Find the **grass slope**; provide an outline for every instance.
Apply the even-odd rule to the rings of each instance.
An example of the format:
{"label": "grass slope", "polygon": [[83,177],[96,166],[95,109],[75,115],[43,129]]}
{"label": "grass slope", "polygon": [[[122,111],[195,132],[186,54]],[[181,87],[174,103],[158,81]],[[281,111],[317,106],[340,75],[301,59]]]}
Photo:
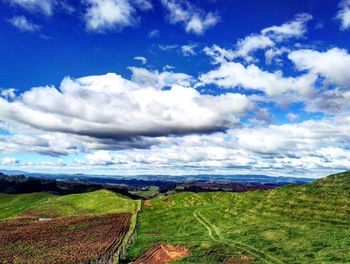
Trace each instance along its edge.
{"label": "grass slope", "polygon": [[0,194],[0,218],[33,216],[36,217],[57,217],[79,215],[98,215],[102,214],[124,212],[135,213],[138,208],[139,201],[132,200],[121,195],[105,190],[101,190],[93,192],[60,196],[53,195],[45,193],[37,193],[13,195]]}
{"label": "grass slope", "polygon": [[29,194],[23,194],[19,195],[11,194],[0,194],[0,220],[3,219],[11,217],[22,211],[26,209],[47,201],[52,195],[47,193],[31,193]]}
{"label": "grass slope", "polygon": [[242,193],[181,193],[164,197],[160,197],[150,200],[151,206],[144,206],[142,210],[140,225],[136,242],[129,252],[129,259],[135,259],[149,248],[158,243],[167,243],[184,246],[192,251],[192,255],[181,260],[176,263],[221,263],[225,260],[232,260],[232,263],[350,263],[350,172],[331,176],[307,185],[292,185],[280,187],[269,191],[257,191]]}

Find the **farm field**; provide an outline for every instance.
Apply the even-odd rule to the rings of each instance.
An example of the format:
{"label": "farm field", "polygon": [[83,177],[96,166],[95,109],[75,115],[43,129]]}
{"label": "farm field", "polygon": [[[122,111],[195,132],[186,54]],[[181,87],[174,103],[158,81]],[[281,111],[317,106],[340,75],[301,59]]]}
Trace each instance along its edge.
{"label": "farm field", "polygon": [[59,196],[43,193],[22,194],[16,195],[0,194],[1,219],[0,224],[0,263],[25,263],[80,263],[104,254],[113,244],[113,250],[126,245],[136,225],[137,213],[140,207],[140,202],[106,190],[94,192]]}
{"label": "farm field", "polygon": [[134,260],[151,248],[160,244],[168,244],[186,247],[192,254],[175,262],[178,263],[350,263],[350,173],[343,173],[324,178],[313,183],[305,185],[289,185],[266,191],[257,191],[242,193],[226,193],[222,192],[204,193],[183,193],[166,196],[161,196],[147,201],[143,207],[136,242],[128,252],[128,260]]}
{"label": "farm field", "polygon": [[92,259],[96,259],[105,254],[109,248],[120,246],[126,233],[129,229],[131,213],[119,213],[100,216],[66,217],[43,221],[21,220],[4,221],[0,222],[0,257],[1,263],[82,263]]}

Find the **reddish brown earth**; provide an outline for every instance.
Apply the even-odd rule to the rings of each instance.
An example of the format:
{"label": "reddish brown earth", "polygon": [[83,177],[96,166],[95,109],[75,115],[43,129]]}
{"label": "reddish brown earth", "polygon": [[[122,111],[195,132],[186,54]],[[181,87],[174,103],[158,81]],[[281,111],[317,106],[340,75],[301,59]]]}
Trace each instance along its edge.
{"label": "reddish brown earth", "polygon": [[0,263],[34,263],[38,264],[57,263],[83,263],[90,259],[97,258],[102,255],[113,246],[113,248],[119,246],[128,230],[130,224],[131,214],[122,213],[124,214],[110,214],[102,216],[67,217],[50,220],[40,221],[29,219],[21,219],[2,221],[0,223]]}
{"label": "reddish brown earth", "polygon": [[190,251],[184,247],[179,246],[165,245],[160,245],[153,247],[150,249],[132,264],[167,264],[173,261],[189,255]]}
{"label": "reddish brown earth", "polygon": [[151,202],[152,201],[146,200],[144,202],[144,206],[151,206],[152,205]]}

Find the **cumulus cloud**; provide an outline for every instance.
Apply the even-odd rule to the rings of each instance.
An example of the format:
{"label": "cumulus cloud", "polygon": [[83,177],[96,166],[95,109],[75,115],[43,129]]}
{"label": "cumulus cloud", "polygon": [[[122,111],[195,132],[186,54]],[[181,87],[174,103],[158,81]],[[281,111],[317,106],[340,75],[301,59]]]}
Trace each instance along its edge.
{"label": "cumulus cloud", "polygon": [[305,49],[293,51],[288,55],[288,58],[293,61],[298,70],[307,70],[326,78],[328,81],[333,83],[337,85],[349,86],[350,80],[350,74],[349,70],[350,64],[350,55],[345,49],[333,48],[326,51],[322,52],[315,50]]}
{"label": "cumulus cloud", "polygon": [[22,31],[32,32],[37,31],[40,29],[40,26],[30,21],[24,16],[15,16],[9,20],[10,23],[17,28]]}
{"label": "cumulus cloud", "polygon": [[55,2],[53,1],[55,0],[5,0],[8,2],[13,5],[18,6],[31,12],[39,12],[49,16],[52,15]]}
{"label": "cumulus cloud", "polygon": [[106,165],[111,166],[115,165],[119,168],[131,167],[141,169],[150,169],[156,166],[161,170],[176,171],[176,167],[181,169],[182,174],[187,169],[195,173],[207,170],[226,173],[233,169],[237,172],[246,173],[253,170],[263,173],[278,175],[296,175],[309,176],[322,175],[325,171],[333,172],[350,168],[349,159],[350,153],[347,149],[350,143],[349,118],[327,119],[315,121],[305,121],[297,124],[271,125],[263,127],[239,127],[229,130],[225,133],[220,132],[206,135],[189,135],[181,137],[166,138],[162,143],[153,146],[149,149],[128,149],[117,152],[103,151],[92,152],[86,156],[82,163],[93,165]]}
{"label": "cumulus cloud", "polygon": [[271,96],[278,95],[291,91],[304,95],[310,95],[314,91],[313,86],[316,76],[309,74],[305,74],[298,77],[284,77],[282,72],[268,72],[261,69],[257,66],[252,64],[246,67],[240,63],[234,62],[222,63],[219,68],[208,72],[209,73],[202,74],[199,79],[201,80],[202,84],[214,84],[223,88],[234,88],[241,87],[250,90],[259,90]]}
{"label": "cumulus cloud", "polygon": [[342,30],[346,30],[346,29],[350,28],[350,0],[342,0],[339,5],[340,9],[337,14],[336,19],[340,20]]}
{"label": "cumulus cloud", "polygon": [[304,13],[296,15],[296,16],[294,20],[285,23],[279,26],[274,26],[268,27],[262,30],[261,33],[277,41],[282,41],[289,38],[299,38],[303,36],[307,31],[306,26],[307,22],[311,20],[312,18],[313,17],[309,14]]}
{"label": "cumulus cloud", "polygon": [[0,118],[4,120],[11,120],[44,130],[101,138],[125,139],[140,136],[159,136],[171,134],[182,134],[198,132],[207,132],[225,128],[238,123],[240,118],[251,108],[252,104],[247,96],[240,94],[228,94],[217,96],[202,95],[195,89],[174,84],[170,88],[165,90],[149,85],[127,80],[118,75],[110,73],[102,76],[90,76],[77,79],[65,78],[61,84],[60,89],[53,87],[36,87],[24,93],[17,99],[12,102],[0,98]]}
{"label": "cumulus cloud", "polygon": [[208,29],[214,26],[219,22],[220,18],[216,13],[209,12],[207,13],[201,9],[192,5],[189,1],[185,0],[161,0],[162,4],[168,12],[168,19],[170,23],[175,24],[180,23],[184,25],[186,32],[195,34],[200,35],[204,33]]}
{"label": "cumulus cloud", "polygon": [[94,151],[107,149],[110,150],[117,150],[133,148],[139,148],[141,149],[148,148],[153,145],[158,144],[162,141],[162,138],[148,138],[144,137],[122,138],[115,139],[111,138],[97,138],[53,131],[45,131],[28,126],[12,120],[10,121],[0,121],[0,131],[5,132],[4,134],[0,134],[0,153],[15,153],[32,152],[52,156],[61,156],[77,154],[84,152]]}
{"label": "cumulus cloud", "polygon": [[296,68],[301,71],[307,71],[320,77],[318,81],[320,88],[320,93],[307,103],[307,110],[312,111],[317,111],[334,113],[341,112],[348,110],[350,106],[350,72],[347,70],[350,66],[350,55],[345,49],[333,48],[322,52],[317,50],[305,49],[293,51],[287,57],[294,63]]}

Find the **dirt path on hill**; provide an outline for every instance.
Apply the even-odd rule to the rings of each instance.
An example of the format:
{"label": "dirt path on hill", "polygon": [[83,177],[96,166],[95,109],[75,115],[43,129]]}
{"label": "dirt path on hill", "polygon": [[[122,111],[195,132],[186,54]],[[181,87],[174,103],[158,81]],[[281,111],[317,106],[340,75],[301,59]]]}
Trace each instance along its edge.
{"label": "dirt path on hill", "polygon": [[222,235],[217,227],[209,222],[205,217],[203,217],[199,210],[197,210],[193,212],[193,214],[194,218],[208,230],[209,237],[214,241],[222,243],[228,245],[234,245],[238,248],[248,253],[252,256],[261,261],[268,264],[280,263],[284,263],[279,260],[266,252],[260,250],[246,244],[231,239],[227,239]]}

